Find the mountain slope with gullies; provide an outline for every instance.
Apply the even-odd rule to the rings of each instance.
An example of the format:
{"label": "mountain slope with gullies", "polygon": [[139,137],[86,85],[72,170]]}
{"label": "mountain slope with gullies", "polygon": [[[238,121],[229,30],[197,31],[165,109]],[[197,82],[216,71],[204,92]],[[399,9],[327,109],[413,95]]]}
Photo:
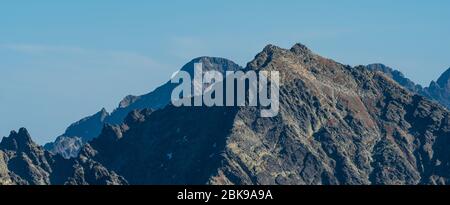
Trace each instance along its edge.
{"label": "mountain slope with gullies", "polygon": [[259,71],[270,70],[279,71],[281,76],[280,99],[280,113],[274,118],[260,118],[258,107],[174,107],[170,105],[157,111],[145,110],[131,112],[122,125],[106,126],[100,135],[83,148],[78,157],[95,161],[124,177],[131,184],[450,184],[450,125],[449,112],[442,106],[409,91],[384,74],[371,71],[364,66],[352,67],[316,55],[303,45],[297,44],[288,50],[269,45],[250,62],[245,69]]}
{"label": "mountain slope with gullies", "polygon": [[[99,135],[102,129],[104,124],[120,125],[123,121],[127,114],[136,109],[161,109],[170,103],[171,94],[172,90],[178,85],[168,82],[149,93],[141,96],[127,96],[120,102],[118,108],[116,109],[110,114],[104,109],[93,115],[85,118],[69,126],[64,134],[58,137],[54,142],[46,144],[44,147],[52,153],[59,154],[66,158],[70,158],[77,157],[79,151],[84,144]],[[227,59],[215,57],[200,57],[193,60],[182,67],[180,71],[186,71],[192,75],[194,72],[194,63],[202,63],[204,71],[214,70],[223,73],[227,71],[234,71],[243,69],[239,65]]]}

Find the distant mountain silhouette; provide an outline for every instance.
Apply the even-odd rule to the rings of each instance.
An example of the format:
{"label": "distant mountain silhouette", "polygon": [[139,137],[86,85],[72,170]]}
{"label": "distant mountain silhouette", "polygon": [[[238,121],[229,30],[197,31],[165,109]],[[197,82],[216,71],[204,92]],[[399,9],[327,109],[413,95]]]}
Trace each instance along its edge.
{"label": "distant mountain silhouette", "polygon": [[399,71],[389,67],[382,64],[371,64],[367,66],[367,68],[373,71],[377,71],[385,73],[387,76],[391,78],[404,87],[413,92],[419,93],[423,92],[423,90],[422,86],[416,84],[405,76],[402,72]]}
{"label": "distant mountain silhouette", "polygon": [[422,88],[422,86],[416,84],[412,81],[404,76],[401,72],[393,69],[382,64],[372,64],[367,66],[367,68],[373,71],[379,71],[384,73],[388,76],[407,89],[413,92],[417,93],[437,102],[445,106],[450,109],[450,68],[445,72],[444,72],[437,81],[438,82],[432,81],[429,87]]}
{"label": "distant mountain silhouette", "polygon": [[[65,158],[76,157],[82,145],[91,140],[99,135],[105,123],[113,125],[117,125],[121,124],[126,116],[132,111],[138,109],[161,109],[170,103],[172,90],[178,85],[168,82],[153,91],[145,95],[139,96],[127,96],[119,103],[119,107],[110,114],[104,109],[90,117],[87,117],[69,126],[64,134],[58,137],[54,142],[46,144],[44,147],[52,153],[58,153],[65,157]],[[195,63],[203,63],[203,71],[215,70],[224,73],[227,71],[234,71],[243,69],[238,65],[230,60],[214,57],[201,57],[192,60],[181,68],[182,71],[186,71],[193,76]]]}

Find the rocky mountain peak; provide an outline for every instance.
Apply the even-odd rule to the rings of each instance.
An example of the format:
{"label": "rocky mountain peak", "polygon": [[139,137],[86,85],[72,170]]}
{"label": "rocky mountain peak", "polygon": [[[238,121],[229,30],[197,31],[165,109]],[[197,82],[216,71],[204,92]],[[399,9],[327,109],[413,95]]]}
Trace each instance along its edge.
{"label": "rocky mountain peak", "polygon": [[265,46],[261,52],[256,55],[252,61],[247,64],[247,69],[258,70],[263,67],[266,67],[268,63],[279,56],[281,56],[288,52],[287,50],[271,44]]}
{"label": "rocky mountain peak", "polygon": [[101,108],[103,109],[96,114],[97,115],[98,115],[102,121],[108,116],[109,116],[109,112],[106,112],[108,111],[104,108]]}
{"label": "rocky mountain peak", "polygon": [[270,53],[276,51],[282,50],[283,49],[277,46],[272,44],[269,44],[264,47],[262,52]]}
{"label": "rocky mountain peak", "polygon": [[0,144],[0,149],[9,150],[18,150],[22,151],[24,150],[28,150],[33,147],[37,146],[32,140],[30,135],[26,129],[25,128],[21,128],[18,132],[14,131],[11,131],[10,135],[7,137],[3,138]]}
{"label": "rocky mountain peak", "polygon": [[442,74],[437,81],[432,81],[428,87],[424,89],[424,93],[423,94],[429,98],[436,101],[450,109],[450,68]]}
{"label": "rocky mountain peak", "polygon": [[240,66],[233,62],[227,59],[218,57],[212,57],[202,56],[204,57],[199,57],[192,60],[190,62],[183,66],[181,70],[189,73],[192,75],[194,72],[194,64],[198,63],[202,63],[203,65],[203,71],[213,71],[211,70],[218,71],[222,73],[223,73],[227,71],[234,71],[242,69],[241,66]]}
{"label": "rocky mountain peak", "polygon": [[268,55],[272,55],[276,53],[283,54],[285,54],[289,52],[289,51],[297,55],[308,55],[312,54],[312,52],[308,47],[301,43],[296,43],[296,44],[292,46],[290,50],[285,49],[272,44],[270,44],[266,45],[262,51],[258,55],[264,54]]}
{"label": "rocky mountain peak", "polygon": [[307,54],[308,55],[312,53],[312,51],[306,46],[300,43],[298,43],[294,45],[290,50],[292,52],[298,55],[303,55]]}
{"label": "rocky mountain peak", "polygon": [[20,128],[16,136],[17,136],[17,139],[22,140],[27,143],[32,142],[31,136],[26,128]]}
{"label": "rocky mountain peak", "polygon": [[399,71],[380,63],[376,63],[374,64],[370,64],[365,67],[371,71],[380,72],[386,75],[390,78],[397,82],[399,84],[411,91],[416,93],[420,93],[424,92],[422,86],[416,84],[405,76],[402,72]]}
{"label": "rocky mountain peak", "polygon": [[445,88],[449,90],[450,90],[450,67],[448,70],[443,73],[437,81],[437,83],[441,88]]}
{"label": "rocky mountain peak", "polygon": [[271,45],[266,46],[263,51],[256,55],[252,61],[248,63],[246,69],[253,70],[279,71],[280,77],[280,84],[282,85],[287,82],[300,78],[305,78],[313,81],[317,80],[321,81],[334,79],[338,82],[346,83],[347,76],[343,73],[345,69],[342,69],[343,65],[330,59],[325,58],[317,55],[303,44],[297,43],[289,49],[286,49]]}
{"label": "rocky mountain peak", "polygon": [[381,63],[375,63],[367,65],[368,68],[373,71],[379,71],[385,73],[389,75],[393,75],[391,74],[395,72],[401,73],[399,71],[392,69],[392,68],[385,65]]}
{"label": "rocky mountain peak", "polygon": [[61,185],[66,184],[77,185],[98,184],[96,185],[119,184],[127,184],[126,180],[120,176],[109,170],[97,162],[85,158],[69,159],[65,159],[58,155],[54,155],[47,151],[42,147],[33,142],[28,132],[25,128],[21,128],[18,132],[12,131],[10,136],[3,139],[0,145],[0,185]]}
{"label": "rocky mountain peak", "polygon": [[68,137],[77,136],[83,136],[83,140],[87,141],[95,137],[99,134],[104,123],[106,118],[109,117],[109,113],[104,108],[92,116],[90,116],[85,118],[69,126],[64,134],[64,136],[70,136]]}
{"label": "rocky mountain peak", "polygon": [[366,66],[367,69],[373,71],[382,73],[396,82],[408,90],[412,92],[426,97],[431,100],[435,101],[448,108],[450,108],[450,68],[440,76],[440,78],[436,81],[432,81],[428,87],[423,87],[420,85],[415,83],[406,77],[399,71],[391,68],[382,64],[371,64]]}

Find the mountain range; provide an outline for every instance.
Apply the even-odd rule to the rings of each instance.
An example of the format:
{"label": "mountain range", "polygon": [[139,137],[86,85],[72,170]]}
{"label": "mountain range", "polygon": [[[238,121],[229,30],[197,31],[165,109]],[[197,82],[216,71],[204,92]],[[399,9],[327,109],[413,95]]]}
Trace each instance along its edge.
{"label": "mountain range", "polygon": [[412,81],[406,77],[400,72],[382,64],[372,64],[367,66],[369,70],[382,72],[386,74],[387,76],[391,78],[404,87],[412,92],[422,95],[443,105],[450,109],[450,68],[441,75],[437,81],[432,81],[429,86],[424,88],[421,86],[416,84]]}
{"label": "mountain range", "polygon": [[[426,89],[416,85],[400,73],[380,64],[353,67],[319,56],[302,44],[297,44],[288,50],[269,44],[244,68],[224,59],[202,57],[189,63],[181,69],[191,71],[195,62],[202,62],[208,70],[279,71],[281,76],[280,97],[280,113],[274,118],[260,118],[260,107],[175,107],[170,104],[170,92],[176,85],[168,83],[146,95],[138,97],[130,96],[124,99],[113,113],[109,114],[104,110],[70,126],[57,142],[46,146],[51,152],[34,143],[24,127],[17,132],[13,132],[0,143],[0,184],[450,184],[450,174],[450,113],[447,108],[450,74],[449,70],[436,82]],[[64,144],[71,145],[68,150]]]}

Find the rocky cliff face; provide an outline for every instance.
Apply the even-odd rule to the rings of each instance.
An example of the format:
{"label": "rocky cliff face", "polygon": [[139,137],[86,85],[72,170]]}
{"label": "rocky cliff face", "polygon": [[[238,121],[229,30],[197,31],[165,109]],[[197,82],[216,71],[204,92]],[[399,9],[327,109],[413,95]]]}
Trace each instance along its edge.
{"label": "rocky cliff face", "polygon": [[[145,95],[139,96],[127,96],[119,103],[119,107],[110,114],[103,110],[94,115],[81,120],[73,124],[67,129],[65,133],[56,139],[55,142],[46,144],[45,148],[51,152],[56,154],[60,154],[66,158],[76,157],[82,145],[91,140],[99,135],[105,123],[115,125],[120,125],[123,121],[127,114],[136,109],[161,109],[170,103],[171,91],[178,85],[168,82],[153,91]],[[204,71],[215,70],[224,73],[227,71],[234,71],[243,69],[240,66],[229,60],[221,58],[209,57],[201,57],[193,60],[181,68],[182,71],[186,71],[192,75],[194,72],[194,63],[203,63],[203,67]]]}
{"label": "rocky cliff face", "polygon": [[259,118],[259,107],[186,107],[176,108],[171,106],[155,111],[133,111],[121,126],[107,126],[100,135],[82,150],[80,157],[96,161],[121,175],[132,184],[450,184],[450,154],[447,148],[450,143],[450,123],[449,112],[441,106],[407,90],[382,73],[369,71],[366,67],[350,67],[316,55],[303,45],[297,44],[289,50],[269,45],[247,65],[247,70],[280,70],[282,81],[280,96],[281,104],[279,115],[273,118]]}
{"label": "rocky cliff face", "polygon": [[0,144],[0,185],[39,185],[62,184],[114,184],[127,184],[126,180],[114,173],[109,171],[102,165],[94,161],[82,158],[74,159],[65,159],[59,155],[54,155],[47,151],[42,147],[34,143],[26,129],[22,128],[18,132],[12,131],[10,136],[3,138]]}

